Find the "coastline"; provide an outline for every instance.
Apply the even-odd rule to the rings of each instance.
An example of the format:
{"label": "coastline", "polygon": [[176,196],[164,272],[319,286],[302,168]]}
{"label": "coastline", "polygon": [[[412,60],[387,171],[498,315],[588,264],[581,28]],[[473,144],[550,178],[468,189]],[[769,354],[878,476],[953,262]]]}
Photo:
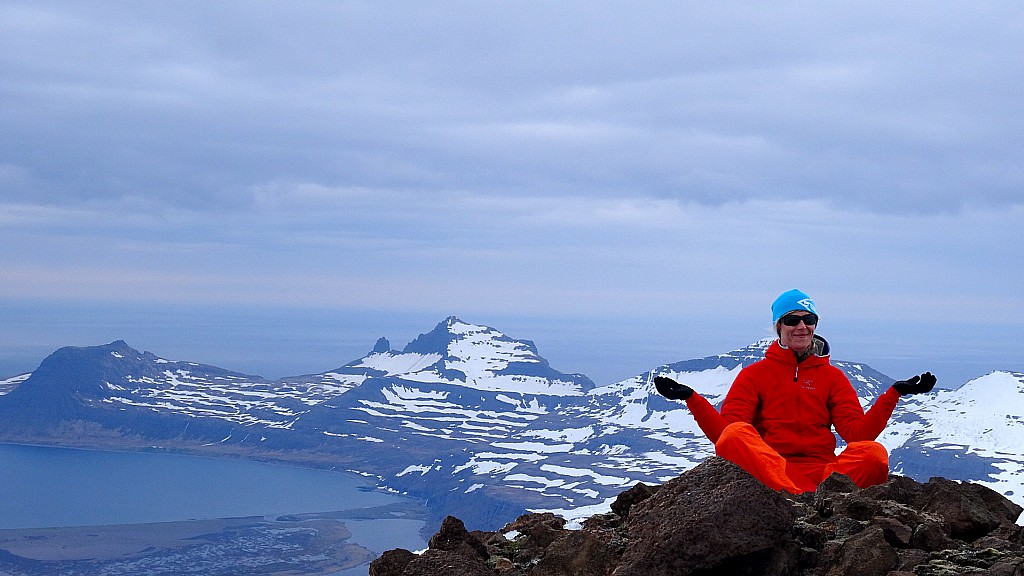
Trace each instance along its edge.
{"label": "coastline", "polygon": [[[349,471],[300,464],[293,459],[246,458],[203,450],[170,450],[161,448],[94,446],[83,447],[31,442],[0,442],[0,447],[11,450],[8,472],[16,477],[19,463],[28,463],[28,469],[36,469],[42,460],[57,468],[31,474],[33,491],[20,490],[17,481],[7,487],[15,510],[37,516],[38,525],[10,523],[0,530],[0,574],[29,575],[64,573],[108,575],[147,573],[124,568],[130,565],[184,566],[215,556],[224,568],[211,567],[209,573],[279,574],[311,575],[354,574],[386,549],[425,547],[429,511],[414,498],[377,488],[370,477]],[[180,516],[159,514],[127,515],[124,521],[88,523],[89,518],[56,506],[59,517],[40,513],[39,508],[17,505],[18,500],[37,503],[58,488],[48,482],[48,478],[70,478],[78,486],[84,481],[77,468],[66,465],[82,457],[94,470],[102,462],[102,483],[95,489],[109,491],[108,478],[124,478],[153,492],[153,466],[147,463],[140,468],[138,462],[160,462],[159,471],[190,474],[194,467],[203,470],[211,468],[202,461],[220,463],[212,467],[220,481],[218,488],[240,515],[223,516],[224,507],[198,507],[212,515],[202,515],[189,493],[174,494],[171,501],[190,509]],[[319,507],[272,503],[262,510],[237,506],[235,495],[244,496],[245,484],[234,479],[239,475],[252,475],[254,466],[263,492],[269,486],[263,482],[273,477],[274,494],[285,495],[289,485],[276,486],[282,477],[305,479],[297,486],[300,492],[312,490],[328,495],[335,481],[329,481],[319,490],[320,474],[338,475],[347,492],[335,499],[316,497]],[[145,471],[139,477],[121,468],[116,455],[126,455],[133,469]],[[241,568],[247,562],[262,563],[267,569]],[[67,502],[93,502],[87,493]],[[129,495],[114,488],[114,497],[124,501]],[[285,470],[267,476],[260,470]],[[44,518],[58,518],[70,521],[66,524]],[[163,460],[164,455],[188,461]],[[89,473],[89,482],[95,485],[95,473]],[[106,506],[100,498],[93,506]],[[281,514],[289,509],[302,512]]]}

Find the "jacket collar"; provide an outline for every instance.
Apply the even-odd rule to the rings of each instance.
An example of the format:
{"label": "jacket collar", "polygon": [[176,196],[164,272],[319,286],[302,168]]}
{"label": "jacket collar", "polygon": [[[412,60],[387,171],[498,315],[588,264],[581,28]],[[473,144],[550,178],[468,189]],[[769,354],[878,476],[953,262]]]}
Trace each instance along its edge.
{"label": "jacket collar", "polygon": [[810,354],[801,360],[798,360],[796,353],[791,349],[782,345],[778,339],[774,340],[766,352],[767,357],[790,364],[794,364],[812,359],[824,359],[826,362],[830,354],[830,347],[827,341],[816,333],[813,337],[812,347]]}

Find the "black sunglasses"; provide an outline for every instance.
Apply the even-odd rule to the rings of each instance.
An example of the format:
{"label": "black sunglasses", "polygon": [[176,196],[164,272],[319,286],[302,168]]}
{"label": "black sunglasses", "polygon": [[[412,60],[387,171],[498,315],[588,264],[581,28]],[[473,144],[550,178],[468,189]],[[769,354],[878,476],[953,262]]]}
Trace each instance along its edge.
{"label": "black sunglasses", "polygon": [[801,321],[808,326],[813,326],[817,324],[818,320],[818,316],[812,313],[811,314],[801,315],[786,315],[781,318],[782,324],[789,327],[797,326]]}

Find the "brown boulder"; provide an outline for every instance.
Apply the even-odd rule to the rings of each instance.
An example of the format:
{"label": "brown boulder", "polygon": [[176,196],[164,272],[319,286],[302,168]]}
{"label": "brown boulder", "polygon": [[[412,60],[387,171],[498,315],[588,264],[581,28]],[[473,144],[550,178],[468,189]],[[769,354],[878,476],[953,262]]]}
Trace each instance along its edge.
{"label": "brown boulder", "polygon": [[881,527],[876,526],[865,530],[848,539],[839,547],[835,558],[831,559],[831,567],[826,574],[830,576],[844,576],[854,574],[858,576],[885,576],[898,567],[899,563],[899,555],[888,543]]}
{"label": "brown boulder", "polygon": [[494,573],[485,561],[488,556],[485,544],[469,533],[460,519],[450,516],[445,518],[439,530],[430,540],[429,549],[422,554],[416,555],[401,549],[388,551],[370,564],[369,571],[370,576],[490,576]]}
{"label": "brown boulder", "polygon": [[459,519],[449,515],[442,522],[440,529],[429,541],[429,549],[446,551],[469,557],[477,556],[484,560],[489,556],[484,544],[466,530],[464,523]]}
{"label": "brown boulder", "polygon": [[[652,496],[633,506],[627,521],[627,537],[629,543],[614,576],[675,576],[701,570],[729,569],[734,574],[745,574],[747,565],[758,565],[765,576],[773,573],[762,570],[769,565],[779,565],[780,574],[797,561],[795,552],[785,545],[797,515],[792,501],[781,493],[773,491],[731,462],[714,457],[665,484]],[[788,553],[792,553],[792,558],[779,558]]]}
{"label": "brown boulder", "polygon": [[505,533],[515,531],[527,536],[531,544],[544,549],[563,534],[566,520],[551,513],[532,513],[521,516],[513,522],[508,524],[501,530]]}
{"label": "brown boulder", "polygon": [[492,576],[496,573],[484,562],[478,557],[467,556],[454,552],[442,550],[429,550],[413,559],[406,567],[404,571],[395,576]]}
{"label": "brown boulder", "polygon": [[611,511],[622,518],[627,517],[632,506],[648,498],[657,492],[660,486],[650,486],[643,483],[637,483],[634,487],[624,492],[620,493],[610,506]]}
{"label": "brown boulder", "polygon": [[369,576],[397,576],[401,575],[410,562],[417,556],[411,552],[404,549],[393,549],[385,552],[378,558],[371,562],[368,572]]}
{"label": "brown boulder", "polygon": [[618,558],[622,552],[622,548],[613,544],[599,534],[581,531],[566,531],[563,536],[551,543],[534,567],[527,572],[528,576],[608,576],[618,563]]}
{"label": "brown boulder", "polygon": [[1013,504],[997,493],[980,485],[960,482],[939,478],[932,478],[926,483],[917,499],[917,505],[921,510],[938,516],[946,522],[951,537],[970,542],[986,535],[1003,525],[1015,522],[1021,511],[1020,507]]}

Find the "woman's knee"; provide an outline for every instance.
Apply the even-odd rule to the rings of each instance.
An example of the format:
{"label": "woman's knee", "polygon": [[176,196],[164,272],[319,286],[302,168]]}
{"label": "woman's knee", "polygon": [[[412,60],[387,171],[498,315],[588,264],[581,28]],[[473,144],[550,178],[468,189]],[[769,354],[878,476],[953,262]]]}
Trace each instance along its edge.
{"label": "woman's knee", "polygon": [[755,428],[750,424],[746,422],[735,422],[726,426],[723,430],[715,446],[725,443],[731,443],[739,440],[744,441],[752,435],[760,437]]}
{"label": "woman's knee", "polygon": [[874,441],[859,441],[850,443],[844,451],[844,455],[849,452],[848,457],[853,455],[856,459],[866,463],[875,464],[888,468],[888,451],[881,443]]}
{"label": "woman's knee", "polygon": [[840,457],[836,465],[836,470],[851,477],[859,487],[863,488],[869,486],[884,483],[888,478],[889,468],[887,448],[877,442],[869,441],[851,443]]}

